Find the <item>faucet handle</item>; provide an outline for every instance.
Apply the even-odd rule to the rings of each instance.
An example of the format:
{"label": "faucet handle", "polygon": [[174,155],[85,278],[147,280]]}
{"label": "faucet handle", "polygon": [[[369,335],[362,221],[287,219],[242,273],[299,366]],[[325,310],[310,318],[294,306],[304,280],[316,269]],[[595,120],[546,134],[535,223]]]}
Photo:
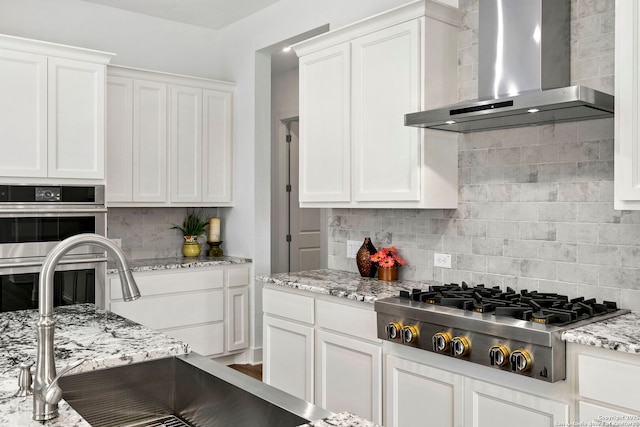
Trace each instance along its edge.
{"label": "faucet handle", "polygon": [[14,394],[14,397],[25,397],[31,395],[33,391],[31,386],[33,382],[32,374],[30,368],[34,364],[33,360],[26,360],[28,361],[21,362],[19,366],[20,370],[19,374],[18,379],[19,390]]}
{"label": "faucet handle", "polygon": [[68,372],[74,369],[86,361],[86,359],[80,359],[62,369],[56,376],[43,392],[43,397],[46,403],[51,404],[57,404],[61,400],[62,396],[62,389],[59,387],[58,382],[59,379]]}

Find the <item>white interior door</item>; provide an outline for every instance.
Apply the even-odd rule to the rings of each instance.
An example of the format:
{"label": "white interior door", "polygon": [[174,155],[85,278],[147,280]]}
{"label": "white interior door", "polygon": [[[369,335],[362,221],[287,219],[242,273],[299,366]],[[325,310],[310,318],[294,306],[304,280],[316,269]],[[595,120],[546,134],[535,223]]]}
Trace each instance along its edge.
{"label": "white interior door", "polygon": [[319,269],[321,265],[320,231],[321,223],[321,210],[316,208],[299,208],[299,160],[299,122],[296,120],[288,122],[289,148],[289,173],[290,185],[289,222],[291,239],[289,246],[289,271],[292,272]]}

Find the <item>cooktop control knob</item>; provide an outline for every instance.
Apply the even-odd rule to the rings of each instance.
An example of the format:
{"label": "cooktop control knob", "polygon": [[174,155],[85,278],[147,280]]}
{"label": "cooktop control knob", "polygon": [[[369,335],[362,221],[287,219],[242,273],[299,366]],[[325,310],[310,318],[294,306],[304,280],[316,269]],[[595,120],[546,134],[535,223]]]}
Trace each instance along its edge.
{"label": "cooktop control knob", "polygon": [[452,339],[451,344],[451,355],[458,357],[466,356],[470,352],[471,348],[470,342],[466,337],[457,336]]}
{"label": "cooktop control knob", "polygon": [[520,349],[513,352],[510,357],[511,371],[522,372],[526,371],[531,368],[532,364],[532,359],[531,355],[525,349]]}
{"label": "cooktop control knob", "polygon": [[417,339],[419,334],[418,333],[418,329],[414,326],[404,326],[402,329],[402,342],[406,344],[415,342]]}
{"label": "cooktop control knob", "polygon": [[433,352],[445,352],[449,350],[451,341],[452,340],[451,335],[447,332],[439,332],[434,334],[432,339],[433,345]]}
{"label": "cooktop control knob", "polygon": [[386,327],[387,337],[390,339],[396,339],[400,338],[402,326],[399,322],[390,322]]}
{"label": "cooktop control knob", "polygon": [[489,350],[490,362],[492,366],[506,366],[509,362],[509,349],[502,345],[493,345]]}

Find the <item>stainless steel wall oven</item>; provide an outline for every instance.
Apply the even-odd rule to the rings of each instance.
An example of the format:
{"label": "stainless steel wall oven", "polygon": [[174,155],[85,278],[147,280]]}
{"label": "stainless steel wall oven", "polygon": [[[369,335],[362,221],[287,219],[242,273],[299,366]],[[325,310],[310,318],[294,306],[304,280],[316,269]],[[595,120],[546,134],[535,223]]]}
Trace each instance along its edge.
{"label": "stainless steel wall oven", "polygon": [[[38,308],[38,282],[41,265],[48,252],[59,242],[70,236],[86,233],[106,234],[106,209],[104,195],[104,186],[46,186],[24,185],[0,185],[0,312]],[[54,278],[54,305],[62,305],[91,302],[101,306],[104,299],[104,284],[106,272],[106,254],[96,247],[84,246],[69,253],[61,262]]]}

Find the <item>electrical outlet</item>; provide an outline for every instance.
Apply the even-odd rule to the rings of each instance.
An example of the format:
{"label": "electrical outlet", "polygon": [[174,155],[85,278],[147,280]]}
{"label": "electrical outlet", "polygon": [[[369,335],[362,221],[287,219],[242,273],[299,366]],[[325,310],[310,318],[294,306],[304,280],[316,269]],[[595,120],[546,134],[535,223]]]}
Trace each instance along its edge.
{"label": "electrical outlet", "polygon": [[355,260],[358,251],[362,243],[359,241],[348,240],[347,243],[347,258],[354,258]]}
{"label": "electrical outlet", "polygon": [[434,253],[434,267],[449,268],[451,268],[451,255],[449,254]]}

